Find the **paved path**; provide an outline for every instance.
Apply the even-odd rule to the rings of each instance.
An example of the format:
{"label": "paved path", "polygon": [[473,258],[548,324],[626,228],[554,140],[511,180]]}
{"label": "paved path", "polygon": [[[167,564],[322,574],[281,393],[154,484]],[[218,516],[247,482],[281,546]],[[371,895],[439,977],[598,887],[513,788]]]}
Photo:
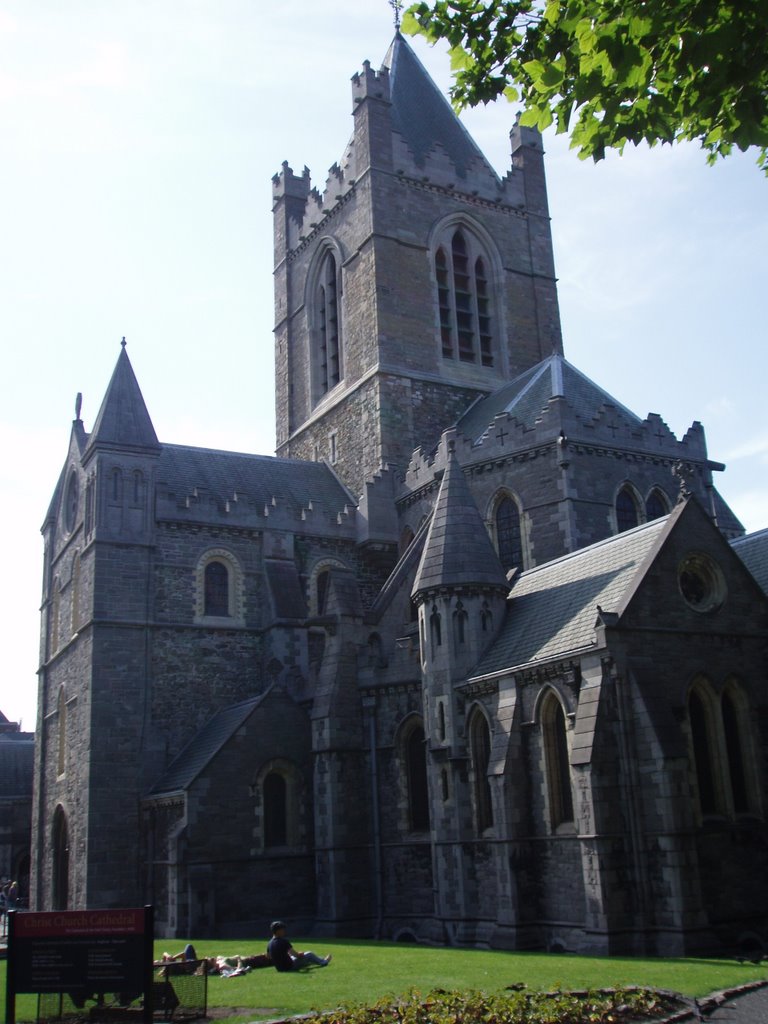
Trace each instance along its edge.
{"label": "paved path", "polygon": [[716,1010],[703,1016],[704,1021],[722,1024],[768,1024],[768,987],[764,986],[741,994],[729,996]]}

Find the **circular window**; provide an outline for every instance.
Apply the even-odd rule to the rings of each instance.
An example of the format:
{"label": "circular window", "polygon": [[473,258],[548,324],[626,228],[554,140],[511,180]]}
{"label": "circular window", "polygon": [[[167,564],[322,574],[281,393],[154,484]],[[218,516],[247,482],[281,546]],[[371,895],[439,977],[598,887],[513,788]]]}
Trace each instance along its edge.
{"label": "circular window", "polygon": [[688,556],[682,561],[678,569],[678,584],[680,592],[688,605],[698,612],[713,611],[721,606],[726,596],[726,585],[722,572],[714,561],[707,555],[696,553]]}
{"label": "circular window", "polygon": [[70,474],[67,485],[64,507],[64,520],[67,531],[71,532],[74,527],[77,515],[78,508],[79,490],[77,473],[73,470]]}

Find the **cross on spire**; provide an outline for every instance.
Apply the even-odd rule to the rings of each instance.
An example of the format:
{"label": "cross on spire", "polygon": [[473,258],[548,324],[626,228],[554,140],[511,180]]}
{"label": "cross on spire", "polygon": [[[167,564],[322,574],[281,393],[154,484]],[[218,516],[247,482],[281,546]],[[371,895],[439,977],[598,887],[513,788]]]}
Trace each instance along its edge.
{"label": "cross on spire", "polygon": [[399,30],[401,20],[400,16],[404,5],[403,0],[387,0],[394,13],[394,25],[396,30]]}

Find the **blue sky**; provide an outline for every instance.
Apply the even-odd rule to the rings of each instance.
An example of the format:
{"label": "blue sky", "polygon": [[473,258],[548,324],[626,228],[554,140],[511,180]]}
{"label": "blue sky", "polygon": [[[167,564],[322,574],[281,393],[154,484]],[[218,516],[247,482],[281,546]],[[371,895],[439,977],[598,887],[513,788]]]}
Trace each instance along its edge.
{"label": "blue sky", "polygon": [[[1,601],[6,640],[0,688],[0,711],[34,727],[42,548],[39,530],[65,456],[77,392],[83,392],[82,417],[90,430],[124,336],[160,440],[263,453],[273,452],[271,177],[286,159],[298,173],[306,163],[320,188],[351,133],[351,77],[367,58],[378,67],[394,32],[387,0],[344,0],[333,5],[294,0],[269,5],[243,0],[135,0],[122,4],[92,0],[6,0],[0,10],[0,204],[0,335],[6,373],[0,416],[5,459],[0,479],[3,535],[9,540]],[[580,162],[562,139],[547,136],[547,172],[566,357],[635,413],[659,412],[679,437],[695,418],[705,423],[711,457],[729,464],[717,485],[749,530],[768,527],[768,426],[762,417],[767,375],[765,298],[768,291],[768,184],[748,152],[709,168],[697,146],[635,150],[597,165]],[[500,174],[509,166],[508,134],[516,108],[503,103],[465,115],[464,122]],[[416,40],[411,43],[441,88],[450,84],[447,54]]]}

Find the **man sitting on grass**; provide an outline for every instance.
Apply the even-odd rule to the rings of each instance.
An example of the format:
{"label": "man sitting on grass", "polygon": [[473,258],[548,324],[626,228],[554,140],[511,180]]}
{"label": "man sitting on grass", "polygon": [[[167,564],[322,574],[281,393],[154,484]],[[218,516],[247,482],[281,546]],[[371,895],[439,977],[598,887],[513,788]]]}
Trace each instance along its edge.
{"label": "man sitting on grass", "polygon": [[281,972],[297,970],[310,965],[327,966],[332,958],[330,954],[326,958],[320,957],[310,951],[298,952],[294,950],[289,940],[285,937],[286,925],[281,921],[274,921],[271,925],[272,939],[268,942],[267,953],[276,969]]}

